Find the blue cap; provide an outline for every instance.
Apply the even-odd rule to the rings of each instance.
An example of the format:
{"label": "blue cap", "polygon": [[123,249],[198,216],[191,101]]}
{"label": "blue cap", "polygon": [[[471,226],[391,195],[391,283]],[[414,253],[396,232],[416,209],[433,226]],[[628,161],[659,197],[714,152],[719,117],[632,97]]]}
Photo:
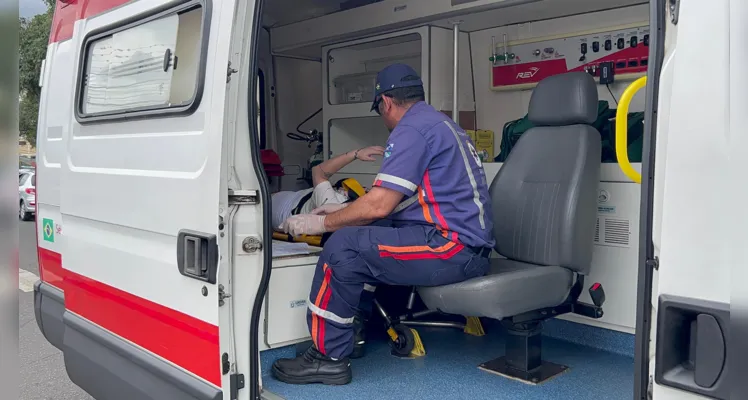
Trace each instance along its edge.
{"label": "blue cap", "polygon": [[382,94],[393,89],[417,86],[423,86],[422,80],[414,69],[408,65],[398,63],[386,67],[377,74],[373,101],[371,111],[374,111],[377,106],[377,98]]}

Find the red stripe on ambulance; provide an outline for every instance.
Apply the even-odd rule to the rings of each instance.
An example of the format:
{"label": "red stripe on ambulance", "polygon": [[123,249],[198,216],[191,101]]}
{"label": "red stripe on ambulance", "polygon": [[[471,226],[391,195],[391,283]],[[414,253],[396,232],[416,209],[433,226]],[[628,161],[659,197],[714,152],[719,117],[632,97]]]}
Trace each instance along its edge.
{"label": "red stripe on ambulance", "polygon": [[38,248],[38,256],[40,277],[42,281],[64,291],[63,283],[65,272],[62,267],[61,258],[61,254],[39,247]]}
{"label": "red stripe on ambulance", "polygon": [[102,13],[126,3],[131,0],[80,0],[70,3],[65,3],[61,1],[57,1],[51,28],[49,43],[53,43],[63,41],[72,38],[75,22],[78,20],[88,18]]}
{"label": "red stripe on ambulance", "polygon": [[43,281],[51,284],[64,290],[65,308],[95,324],[175,364],[217,386],[221,386],[220,366],[219,329],[214,325],[65,269],[62,266],[60,254],[39,247],[40,271]]}

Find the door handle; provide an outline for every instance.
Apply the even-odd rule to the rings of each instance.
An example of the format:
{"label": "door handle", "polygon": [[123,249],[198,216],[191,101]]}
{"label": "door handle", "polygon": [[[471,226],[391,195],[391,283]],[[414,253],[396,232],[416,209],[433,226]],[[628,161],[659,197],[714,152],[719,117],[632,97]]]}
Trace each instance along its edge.
{"label": "door handle", "polygon": [[218,266],[218,251],[217,238],[215,234],[211,234],[183,229],[179,231],[177,241],[177,264],[179,272],[184,276],[214,284],[216,283],[217,270]]}
{"label": "door handle", "polygon": [[659,384],[717,399],[729,399],[730,393],[727,380],[729,351],[730,304],[720,303],[676,296],[662,295],[659,300],[657,327],[655,381]]}

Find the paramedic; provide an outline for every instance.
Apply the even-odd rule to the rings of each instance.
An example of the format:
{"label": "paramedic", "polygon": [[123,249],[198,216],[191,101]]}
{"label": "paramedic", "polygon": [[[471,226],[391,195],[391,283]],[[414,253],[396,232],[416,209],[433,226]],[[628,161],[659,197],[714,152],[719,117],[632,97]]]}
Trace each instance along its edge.
{"label": "paramedic", "polygon": [[384,148],[380,146],[373,146],[348,152],[330,159],[312,168],[313,188],[299,191],[281,191],[272,195],[272,223],[274,228],[278,229],[284,221],[292,215],[307,214],[317,208],[327,204],[342,204],[349,200],[347,194],[338,191],[329,183],[329,178],[351,162],[358,160],[371,162],[375,160],[374,155],[383,156]]}
{"label": "paramedic", "polygon": [[[327,242],[317,264],[309,298],[307,318],[314,345],[304,354],[294,359],[280,359],[273,364],[273,372],[277,379],[292,384],[311,383],[348,384],[352,377],[349,358],[354,346],[354,315],[361,312],[362,300],[375,284],[430,286],[445,285],[484,275],[488,271],[490,251],[493,246],[491,208],[485,174],[472,142],[463,130],[444,114],[424,102],[424,92],[421,79],[410,66],[394,63],[377,74],[372,110],[379,114],[390,131],[381,168],[369,193],[350,203],[323,207],[312,214],[294,215],[284,222],[283,229],[292,235],[334,232]],[[386,218],[390,226],[365,226]]]}

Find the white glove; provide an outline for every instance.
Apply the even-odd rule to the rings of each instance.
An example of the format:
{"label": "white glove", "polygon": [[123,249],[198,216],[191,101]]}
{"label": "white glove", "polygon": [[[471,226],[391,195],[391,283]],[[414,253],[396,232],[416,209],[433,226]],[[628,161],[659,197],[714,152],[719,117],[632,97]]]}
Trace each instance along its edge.
{"label": "white glove", "polygon": [[320,235],[326,232],[324,221],[325,219],[325,215],[301,214],[290,217],[283,222],[281,229],[292,236],[297,237],[303,235]]}
{"label": "white glove", "polygon": [[343,209],[347,207],[350,203],[344,203],[340,204],[326,204],[319,207],[310,212],[314,215],[328,215],[334,213]]}

